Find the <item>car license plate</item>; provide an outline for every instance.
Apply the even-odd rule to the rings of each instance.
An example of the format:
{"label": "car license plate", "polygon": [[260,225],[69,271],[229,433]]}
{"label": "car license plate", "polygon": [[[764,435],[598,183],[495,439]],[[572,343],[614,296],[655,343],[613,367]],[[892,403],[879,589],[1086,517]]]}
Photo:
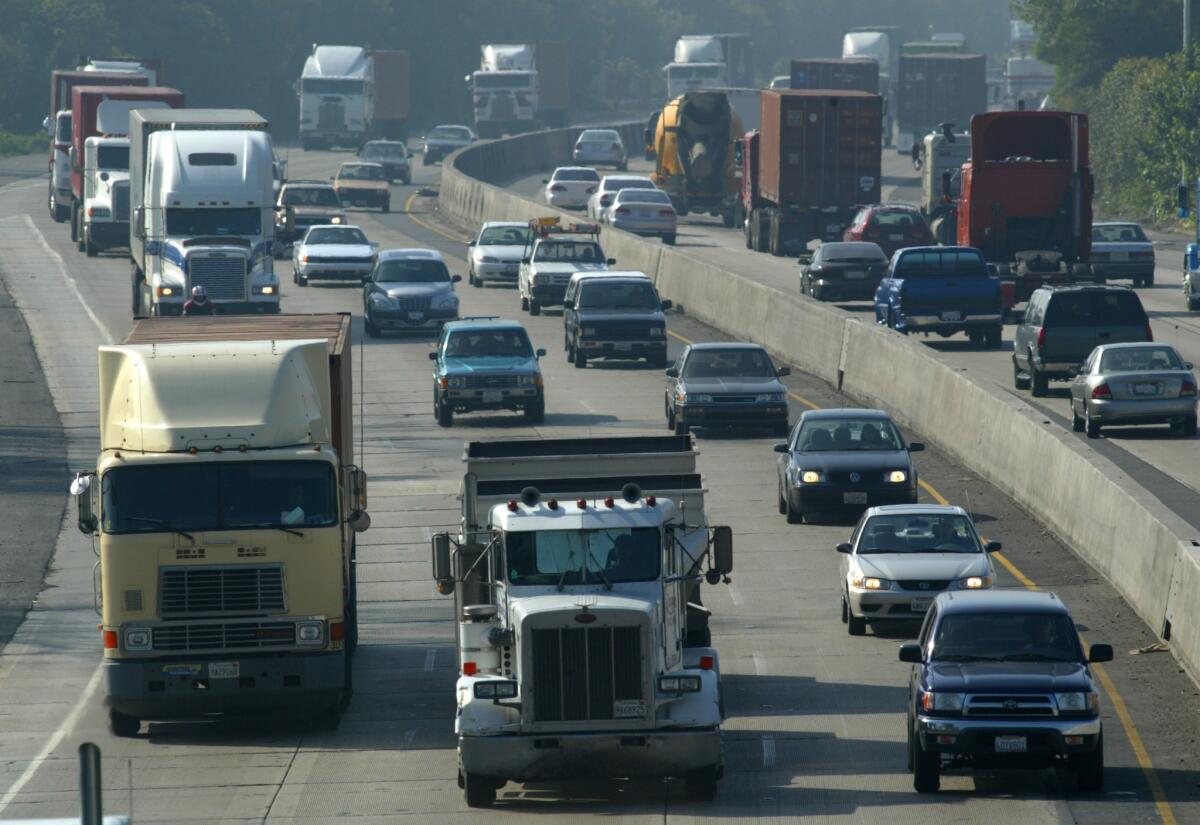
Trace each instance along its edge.
{"label": "car license plate", "polygon": [[864,271],[847,271],[845,274],[845,278],[853,280],[858,280],[865,279],[868,274]]}
{"label": "car license plate", "polygon": [[1023,753],[1027,752],[1027,737],[1023,736],[997,736],[995,739],[995,753]]}
{"label": "car license plate", "polygon": [[240,677],[240,662],[211,662],[208,666],[208,675],[210,679],[232,679]]}
{"label": "car license plate", "polygon": [[1141,396],[1148,396],[1157,395],[1159,392],[1159,386],[1155,383],[1150,383],[1134,383],[1134,394]]}
{"label": "car license plate", "polygon": [[646,713],[646,707],[644,701],[616,701],[614,704],[614,718],[637,718],[644,717]]}
{"label": "car license plate", "polygon": [[1117,261],[1124,262],[1129,260],[1129,252],[1111,252],[1109,258],[1112,261]]}
{"label": "car license plate", "polygon": [[914,613],[923,613],[929,610],[932,603],[932,599],[913,599],[910,603],[910,610]]}
{"label": "car license plate", "polygon": [[904,237],[903,233],[890,233],[888,237],[890,241],[903,241]]}
{"label": "car license plate", "polygon": [[949,322],[957,322],[962,320],[962,314],[958,311],[945,311],[947,312],[942,312],[940,316],[942,321]]}
{"label": "car license plate", "polygon": [[175,677],[179,678],[188,677],[198,677],[202,666],[199,664],[186,663],[188,664],[167,664],[162,666],[162,670],[163,674],[169,677]]}
{"label": "car license plate", "polygon": [[503,397],[503,393],[498,390],[492,390],[490,391],[484,391],[482,397],[483,403],[498,403],[502,401]]}
{"label": "car license plate", "polygon": [[409,320],[417,320],[415,321],[423,320],[424,316],[423,312],[408,312],[407,316]]}
{"label": "car license plate", "polygon": [[843,503],[848,504],[866,504],[868,500],[867,492],[845,492],[843,495]]}

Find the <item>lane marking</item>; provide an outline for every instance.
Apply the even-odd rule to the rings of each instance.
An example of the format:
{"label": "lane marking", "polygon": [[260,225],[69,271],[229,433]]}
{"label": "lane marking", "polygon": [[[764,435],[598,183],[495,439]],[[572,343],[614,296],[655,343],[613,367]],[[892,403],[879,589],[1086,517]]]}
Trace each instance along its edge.
{"label": "lane marking", "polygon": [[[94,312],[82,294],[75,279],[68,273],[64,260],[48,243],[42,234],[37,228],[30,215],[24,214],[19,217],[33,234],[47,255],[55,261],[60,274],[66,283],[69,289],[77,299],[85,312],[96,328],[106,340],[110,344],[117,339]],[[14,220],[19,216],[14,216],[3,220]]]}
{"label": "lane marking", "polygon": [[731,582],[727,587],[727,591],[732,601],[735,606],[741,606],[743,602],[740,594]]}
{"label": "lane marking", "polygon": [[768,674],[768,670],[765,657],[762,653],[754,653],[752,656],[756,674],[758,676],[764,676]]}
{"label": "lane marking", "polygon": [[446,239],[459,243],[463,243],[467,242],[463,238],[450,233],[438,226],[416,216],[412,211],[412,207],[419,195],[415,190],[405,202],[403,209],[408,218],[422,227],[437,234]]}

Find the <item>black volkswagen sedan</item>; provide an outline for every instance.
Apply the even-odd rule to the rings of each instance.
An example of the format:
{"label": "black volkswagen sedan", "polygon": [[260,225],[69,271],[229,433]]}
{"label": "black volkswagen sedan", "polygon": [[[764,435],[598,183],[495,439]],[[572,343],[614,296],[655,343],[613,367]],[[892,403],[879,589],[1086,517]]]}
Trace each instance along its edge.
{"label": "black volkswagen sedan", "polygon": [[869,506],[916,503],[918,479],[910,454],[925,449],[919,442],[907,444],[886,412],[866,409],[829,409],[806,411],[794,427],[787,442],[775,445],[775,451],[781,454],[778,461],[778,490],[779,510],[791,524],[809,521],[822,514],[856,517]]}
{"label": "black volkswagen sedan", "polygon": [[800,291],[820,301],[843,300],[872,300],[889,263],[888,258],[877,243],[857,241],[853,242],[834,242],[822,244],[812,255],[811,260],[801,259]]}
{"label": "black volkswagen sedan", "polygon": [[790,374],[790,368],[776,368],[763,347],[752,344],[724,342],[693,344],[685,349],[674,366],[666,370],[668,381],[665,399],[665,410],[668,428],[681,435],[689,432],[690,427],[725,427],[766,426],[781,435],[788,432],[787,389],[779,379]]}

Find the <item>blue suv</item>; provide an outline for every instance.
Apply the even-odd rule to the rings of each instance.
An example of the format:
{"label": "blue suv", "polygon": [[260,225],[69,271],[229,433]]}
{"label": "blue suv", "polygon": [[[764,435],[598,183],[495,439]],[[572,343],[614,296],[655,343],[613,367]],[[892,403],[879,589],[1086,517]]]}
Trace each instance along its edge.
{"label": "blue suv", "polygon": [[547,353],[544,349],[534,350],[525,329],[518,322],[493,318],[469,318],[445,324],[435,351],[428,354],[434,363],[433,384],[434,412],[439,426],[451,427],[454,413],[497,410],[521,411],[529,424],[540,424],[544,419],[545,403],[543,381],[538,359]]}
{"label": "blue suv", "polygon": [[904,248],[895,252],[875,294],[874,303],[877,323],[904,333],[933,333],[946,337],[964,331],[972,343],[989,348],[1000,348],[1003,319],[1003,299],[999,279],[991,275],[981,251],[971,247],[944,247],[929,246]]}

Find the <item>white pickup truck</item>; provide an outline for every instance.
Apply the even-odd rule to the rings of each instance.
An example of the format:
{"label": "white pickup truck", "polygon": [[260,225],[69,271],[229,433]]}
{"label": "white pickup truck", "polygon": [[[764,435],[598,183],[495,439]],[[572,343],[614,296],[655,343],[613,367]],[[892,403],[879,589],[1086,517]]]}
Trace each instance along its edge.
{"label": "white pickup truck", "polygon": [[530,220],[529,225],[531,230],[518,272],[518,289],[522,310],[536,316],[544,306],[561,306],[571,277],[577,272],[605,270],[616,263],[616,259],[606,258],[599,243],[600,225],[592,223],[576,223],[563,225],[556,216]]}

